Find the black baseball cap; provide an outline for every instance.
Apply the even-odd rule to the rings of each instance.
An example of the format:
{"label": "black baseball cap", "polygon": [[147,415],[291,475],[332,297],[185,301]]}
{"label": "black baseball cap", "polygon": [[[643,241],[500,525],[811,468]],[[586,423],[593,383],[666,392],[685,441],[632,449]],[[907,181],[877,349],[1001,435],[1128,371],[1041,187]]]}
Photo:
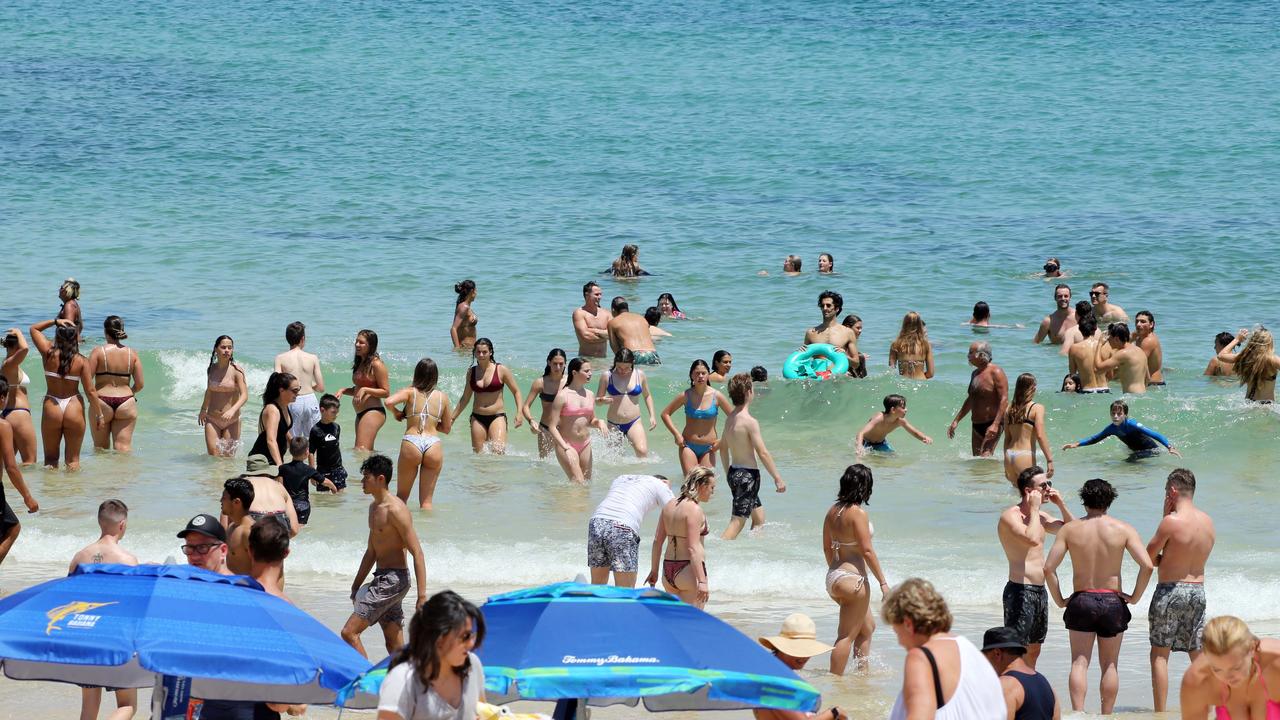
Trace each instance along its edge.
{"label": "black baseball cap", "polygon": [[227,542],[226,532],[219,520],[213,516],[206,514],[199,514],[191,519],[183,530],[177,533],[177,537],[185,539],[189,533],[196,532],[212,537],[223,543]]}
{"label": "black baseball cap", "polygon": [[1026,650],[1026,646],[1015,629],[1003,626],[989,629],[984,634],[982,652],[996,649],[1015,648]]}

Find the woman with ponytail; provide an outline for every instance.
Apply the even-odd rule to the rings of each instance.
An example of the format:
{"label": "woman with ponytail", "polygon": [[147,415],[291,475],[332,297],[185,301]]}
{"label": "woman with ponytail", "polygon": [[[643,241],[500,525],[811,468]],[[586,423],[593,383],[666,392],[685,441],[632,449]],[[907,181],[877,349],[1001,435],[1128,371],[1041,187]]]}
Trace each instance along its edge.
{"label": "woman with ponytail", "polygon": [[455,314],[450,330],[451,339],[454,349],[468,349],[474,346],[477,338],[476,326],[478,319],[470,307],[476,296],[476,284],[472,279],[467,279],[455,284],[454,290],[457,295],[455,303]]}
{"label": "woman with ponytail", "polygon": [[101,420],[92,424],[92,434],[95,447],[99,449],[113,449],[120,452],[129,452],[137,418],[137,396],[144,384],[142,364],[134,351],[122,343],[128,337],[122,318],[112,314],[104,320],[104,344],[94,349],[89,357],[89,364],[92,369],[100,402],[91,415]]}

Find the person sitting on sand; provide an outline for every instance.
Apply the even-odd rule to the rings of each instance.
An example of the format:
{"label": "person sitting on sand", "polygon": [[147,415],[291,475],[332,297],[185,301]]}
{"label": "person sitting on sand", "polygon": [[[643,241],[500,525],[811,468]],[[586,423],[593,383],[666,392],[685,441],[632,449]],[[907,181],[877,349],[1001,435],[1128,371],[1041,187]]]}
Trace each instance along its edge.
{"label": "person sitting on sand", "polygon": [[[811,658],[830,652],[832,647],[816,640],[816,625],[809,616],[801,613],[793,613],[785,618],[779,635],[759,637],[758,642],[772,653],[776,658],[793,671],[801,670]],[[753,719],[758,720],[843,720],[850,717],[836,706],[817,714],[799,711],[759,708],[753,709]]]}
{"label": "person sitting on sand", "polygon": [[1117,400],[1111,404],[1110,412],[1113,422],[1091,437],[1063,446],[1063,451],[1097,443],[1110,436],[1117,436],[1132,452],[1130,459],[1137,459],[1157,455],[1159,445],[1164,445],[1173,456],[1182,457],[1178,451],[1164,435],[1128,417],[1129,407],[1125,401]]}
{"label": "person sitting on sand", "polygon": [[883,398],[884,411],[875,413],[857,434],[855,441],[855,449],[857,456],[862,457],[869,451],[892,453],[893,449],[887,442],[887,435],[900,427],[925,444],[932,444],[932,439],[915,428],[906,419],[907,408],[905,396],[891,393]]}

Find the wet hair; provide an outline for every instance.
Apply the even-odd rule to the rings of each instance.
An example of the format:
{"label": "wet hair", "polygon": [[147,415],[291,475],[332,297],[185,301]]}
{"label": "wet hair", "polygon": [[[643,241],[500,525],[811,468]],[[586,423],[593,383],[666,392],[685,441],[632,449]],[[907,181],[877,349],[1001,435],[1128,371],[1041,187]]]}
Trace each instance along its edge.
{"label": "wet hair", "polygon": [[388,457],[379,453],[374,453],[364,460],[360,467],[361,474],[366,473],[374,477],[382,477],[389,484],[392,478],[393,472],[393,463]]}
{"label": "wet hair", "polygon": [[[444,590],[431,596],[409,621],[407,643],[393,655],[389,668],[408,662],[424,688],[428,687],[441,671],[441,659],[437,654],[440,641],[447,636],[465,627],[469,618],[472,625],[476,648],[482,644],[485,634],[485,618],[476,606],[450,590]],[[463,680],[464,685],[471,666],[469,657],[462,666],[454,669]]]}
{"label": "wet hair", "polygon": [[924,356],[928,343],[925,331],[925,323],[917,312],[911,311],[904,315],[899,333],[891,345],[891,350],[900,357]]}
{"label": "wet hair", "polygon": [[75,300],[80,297],[80,283],[72,278],[68,278],[60,285],[60,294],[65,293],[69,299]]}
{"label": "wet hair", "polygon": [[1020,495],[1025,495],[1025,491],[1034,486],[1034,478],[1038,475],[1044,474],[1045,470],[1037,465],[1033,465],[1019,472],[1016,482]]}
{"label": "wet hair", "polygon": [[1077,326],[1081,332],[1081,336],[1085,338],[1091,337],[1096,333],[1097,327],[1097,321],[1091,312],[1078,321]]}
{"label": "wet hair", "polygon": [[305,324],[299,321],[294,321],[287,325],[285,331],[285,338],[288,345],[292,348],[302,343],[306,336],[306,331]]}
{"label": "wet hair", "polygon": [[751,376],[746,373],[737,373],[730,378],[727,387],[728,392],[731,402],[736,406],[740,406],[747,401],[747,396],[753,389]]}
{"label": "wet hair", "polygon": [[466,279],[454,285],[454,290],[457,295],[455,302],[455,306],[467,300],[470,293],[476,289],[476,283],[470,279]]}
{"label": "wet hair", "polygon": [[55,331],[54,342],[47,357],[51,357],[54,352],[58,352],[58,373],[63,376],[67,376],[70,371],[73,359],[79,354],[79,332],[75,326],[58,326]]}
{"label": "wet hair", "polygon": [[102,526],[114,525],[126,520],[128,515],[128,507],[123,501],[116,499],[106,499],[99,506],[97,514],[98,523]]}
{"label": "wet hair", "polygon": [[824,290],[818,297],[818,304],[820,305],[823,300],[830,299],[833,301],[837,313],[842,312],[843,308],[843,299],[841,294],[833,290]]}
{"label": "wet hair", "polygon": [[353,375],[358,374],[362,374],[367,376],[372,375],[372,362],[375,358],[379,357],[377,352],[378,342],[378,337],[375,331],[368,329],[363,329],[357,332],[357,337],[365,340],[368,348],[366,356],[355,355],[354,358],[352,368]]}
{"label": "wet hair", "polygon": [[723,349],[721,349],[716,351],[713,355],[712,364],[711,362],[712,368],[717,368],[721,362],[725,357],[732,357],[732,353]]}
{"label": "wet hair", "polygon": [[640,274],[640,268],[638,262],[638,246],[634,244],[625,244],[618,259],[614,260],[611,266],[611,271],[614,276],[631,277]]}
{"label": "wet hair", "polygon": [[1111,403],[1110,410],[1112,412],[1119,410],[1123,411],[1127,416],[1130,410],[1126,401],[1122,400],[1116,400]]}
{"label": "wet hair", "polygon": [[329,393],[324,393],[319,400],[319,407],[323,410],[340,408],[341,404],[338,397]]}
{"label": "wet hair", "polygon": [[0,375],[0,402],[7,402],[7,398],[10,385],[7,379]]}
{"label": "wet hair", "polygon": [[974,320],[980,321],[985,319],[989,319],[990,315],[990,309],[988,304],[984,301],[979,301],[973,306],[972,316]]}
{"label": "wet hair", "polygon": [[1006,411],[1007,419],[1005,424],[1021,423],[1028,419],[1036,386],[1036,377],[1030,373],[1022,373],[1016,380],[1014,392]]}
{"label": "wet hair", "polygon": [[435,389],[438,379],[438,369],[436,363],[430,358],[424,357],[417,362],[414,372],[412,386],[417,390],[424,393],[429,393]]}
{"label": "wet hair", "polygon": [[802,258],[798,255],[788,255],[786,260],[791,266],[791,271],[796,272],[800,272],[802,265]]}
{"label": "wet hair", "polygon": [[1274,352],[1274,338],[1270,331],[1264,327],[1256,330],[1250,335],[1244,347],[1236,355],[1233,367],[1238,375],[1240,384],[1247,387],[1246,398],[1254,396],[1259,385],[1275,375],[1270,359]]}
{"label": "wet hair", "polygon": [[1220,349],[1225,347],[1235,338],[1230,332],[1221,332],[1214,336],[1215,349]]}
{"label": "wet hair", "polygon": [[593,281],[589,281],[583,285],[582,290],[583,297],[585,298],[591,294],[592,288],[596,288],[600,287],[597,283]]}
{"label": "wet hair", "polygon": [[1091,286],[1091,290],[1101,287],[1105,291],[1109,294],[1109,285],[1104,282],[1096,282]]}
{"label": "wet hair", "polygon": [[1202,644],[1204,652],[1214,655],[1220,656],[1229,654],[1234,651],[1246,652],[1257,647],[1259,640],[1250,630],[1245,622],[1236,616],[1219,616],[1209,620],[1205,625],[1202,634]]}
{"label": "wet hair", "polygon": [[288,389],[291,383],[295,381],[296,377],[290,373],[284,372],[273,372],[269,377],[262,396],[264,406],[276,403],[281,392]]}
{"label": "wet hair", "polygon": [[251,481],[242,476],[229,479],[224,482],[224,490],[230,500],[239,500],[242,504],[243,508],[247,512],[252,505],[255,497],[255,492]]}
{"label": "wet hair", "polygon": [[1079,393],[1083,392],[1082,380],[1078,373],[1069,373],[1064,376],[1060,392],[1066,392],[1066,383],[1069,381],[1073,381],[1076,389],[1072,392]]}
{"label": "wet hair", "polygon": [[1064,283],[1060,283],[1055,285],[1054,292],[1055,299],[1058,291],[1058,290],[1067,289],[1069,298],[1071,294],[1071,290],[1070,286]]}
{"label": "wet hair", "polygon": [[295,457],[306,456],[310,448],[309,436],[291,436],[289,440],[288,447],[290,454]]}
{"label": "wet hair", "polygon": [[705,466],[697,466],[688,473],[676,500],[677,504],[686,500],[692,500],[697,501],[697,492],[700,487],[715,481],[715,473],[713,469]]}
{"label": "wet hair", "polygon": [[611,302],[611,311],[614,313],[620,313],[629,311],[629,304],[624,296],[615,296]]}
{"label": "wet hair", "polygon": [[649,306],[644,313],[644,317],[650,326],[658,326],[663,315],[657,306]]}
{"label": "wet hair", "polygon": [[127,339],[128,335],[125,329],[123,320],[120,316],[114,315],[108,315],[104,321],[104,336],[109,340],[114,340],[118,341]]}
{"label": "wet hair", "polygon": [[553,359],[558,357],[561,358],[568,358],[564,350],[560,348],[552,348],[546,357],[546,364],[543,373],[544,376],[551,374],[550,364]]}
{"label": "wet hair", "polygon": [[873,474],[869,467],[861,463],[857,463],[846,467],[840,479],[840,484],[836,499],[836,503],[844,506],[868,504],[873,491]]}
{"label": "wet hair", "polygon": [[250,531],[248,545],[253,561],[265,563],[276,563],[283,562],[289,551],[290,541],[289,531],[279,522],[254,523]]}
{"label": "wet hair", "polygon": [[915,633],[927,636],[942,632],[948,632],[951,628],[953,618],[945,600],[928,581],[918,578],[909,578],[892,590],[882,602],[882,618],[892,625],[902,624],[906,619],[911,619]]}
{"label": "wet hair", "polygon": [[1180,494],[1191,496],[1194,495],[1196,487],[1196,480],[1192,471],[1185,468],[1177,468],[1170,472],[1167,478],[1166,486],[1171,487],[1178,490]]}
{"label": "wet hair", "polygon": [[1086,300],[1082,300],[1075,303],[1075,310],[1078,323],[1080,321],[1086,316],[1094,317],[1093,305]]}
{"label": "wet hair", "polygon": [[1056,266],[1056,269],[1060,269],[1061,265],[1060,260],[1056,257],[1050,257],[1046,260],[1045,265],[1052,265]]}
{"label": "wet hair", "polygon": [[1126,344],[1130,341],[1131,335],[1130,331],[1126,323],[1120,322],[1113,322],[1108,327],[1108,331],[1110,336],[1115,338]]}
{"label": "wet hair", "polygon": [[[224,334],[217,337],[214,344],[206,374],[210,376],[217,363],[217,350],[219,345],[225,340],[231,341],[234,349],[234,341],[232,337]],[[230,367],[236,368],[234,360],[234,352],[230,359]]]}
{"label": "wet hair", "polygon": [[1104,511],[1108,509],[1119,494],[1110,483],[1100,478],[1087,480],[1079,492],[1079,496],[1085,508]]}
{"label": "wet hair", "polygon": [[751,368],[750,375],[753,382],[766,382],[768,379],[768,370],[763,366],[758,365]]}
{"label": "wet hair", "polygon": [[861,322],[861,318],[855,314],[848,314],[842,322],[842,325],[852,330],[857,323]]}
{"label": "wet hair", "polygon": [[572,381],[575,374],[581,370],[582,366],[590,363],[590,359],[579,356],[570,360],[566,368],[566,384]]}
{"label": "wet hair", "polygon": [[990,343],[985,341],[980,341],[973,344],[973,350],[975,355],[979,357],[984,358],[987,362],[991,362],[992,358],[992,349]]}
{"label": "wet hair", "polygon": [[476,340],[472,348],[472,357],[475,358],[475,350],[482,345],[488,348],[490,352],[490,360],[496,362],[494,346],[491,340],[486,337],[481,337]]}
{"label": "wet hair", "polygon": [[690,382],[692,386],[692,376],[695,370],[700,366],[710,374],[710,368],[705,360],[699,358],[692,361],[689,371]]}
{"label": "wet hair", "polygon": [[1153,314],[1148,310],[1143,310],[1135,313],[1135,318],[1147,317],[1151,324],[1154,329],[1155,326],[1155,319]]}
{"label": "wet hair", "polygon": [[613,361],[613,365],[610,370],[615,369],[618,363],[630,364],[634,365],[635,359],[634,352],[627,348],[621,348],[615,355]]}
{"label": "wet hair", "polygon": [[659,295],[657,299],[659,305],[664,298],[669,301],[672,307],[673,312],[679,311],[679,307],[675,299],[672,294],[668,292],[664,292]]}
{"label": "wet hair", "polygon": [[830,271],[834,271],[834,260],[833,256],[829,253],[824,252],[819,254],[819,259],[826,257],[830,265]]}
{"label": "wet hair", "polygon": [[893,408],[900,407],[906,407],[906,398],[900,394],[888,394],[883,399],[884,412],[889,413]]}

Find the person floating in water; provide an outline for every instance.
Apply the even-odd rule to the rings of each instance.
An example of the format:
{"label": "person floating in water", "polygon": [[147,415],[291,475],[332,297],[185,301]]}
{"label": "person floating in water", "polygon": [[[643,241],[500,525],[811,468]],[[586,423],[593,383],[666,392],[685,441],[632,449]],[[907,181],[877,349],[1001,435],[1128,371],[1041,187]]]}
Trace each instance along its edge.
{"label": "person floating in water", "polygon": [[1118,400],[1111,404],[1112,423],[1091,437],[1062,446],[1064,450],[1095,444],[1110,436],[1116,436],[1131,450],[1133,459],[1157,455],[1161,444],[1174,456],[1181,457],[1178,451],[1164,435],[1129,418],[1129,408],[1126,402]]}

